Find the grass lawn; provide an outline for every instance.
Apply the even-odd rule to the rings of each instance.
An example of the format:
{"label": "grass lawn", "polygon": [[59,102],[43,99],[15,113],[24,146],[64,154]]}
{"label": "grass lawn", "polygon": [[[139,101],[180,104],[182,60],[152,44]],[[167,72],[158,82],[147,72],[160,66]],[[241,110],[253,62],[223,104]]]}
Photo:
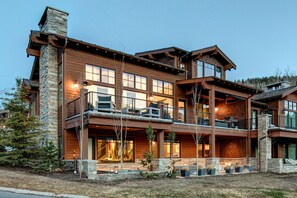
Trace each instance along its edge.
{"label": "grass lawn", "polygon": [[81,179],[71,173],[57,173],[49,175],[39,175],[30,173],[25,169],[16,169],[4,167],[0,167],[0,186],[51,192],[60,194],[63,193],[85,195],[92,197],[233,197],[272,197],[276,198],[287,197],[297,197],[297,174],[250,174],[232,175],[178,179],[172,180],[168,179],[152,180],[130,180],[118,182],[103,183],[103,182],[90,181],[86,179]]}

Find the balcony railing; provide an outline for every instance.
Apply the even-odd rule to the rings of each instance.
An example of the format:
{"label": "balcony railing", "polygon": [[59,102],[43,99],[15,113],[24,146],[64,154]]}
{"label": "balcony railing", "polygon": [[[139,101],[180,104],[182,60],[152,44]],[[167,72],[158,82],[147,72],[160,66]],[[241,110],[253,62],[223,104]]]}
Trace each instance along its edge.
{"label": "balcony railing", "polygon": [[297,130],[297,118],[295,117],[285,116],[281,115],[279,116],[270,116],[269,121],[269,127],[272,128],[277,127],[291,129]]}
{"label": "balcony railing", "polygon": [[[93,92],[89,92],[85,95],[84,102],[84,107],[85,111],[91,111],[101,113],[119,114],[135,116],[147,117],[170,120],[174,123],[178,123],[195,124],[206,126],[210,126],[210,120],[211,116],[210,113],[205,112],[201,112],[195,113],[191,108],[191,110],[180,108],[174,108],[165,103],[161,102],[156,102],[138,98],[113,95],[105,93]],[[247,119],[234,116],[226,115],[215,115],[215,126],[218,127],[240,129],[246,129],[247,123]],[[80,114],[80,108],[81,106],[79,97],[67,104],[68,112],[68,118]]]}

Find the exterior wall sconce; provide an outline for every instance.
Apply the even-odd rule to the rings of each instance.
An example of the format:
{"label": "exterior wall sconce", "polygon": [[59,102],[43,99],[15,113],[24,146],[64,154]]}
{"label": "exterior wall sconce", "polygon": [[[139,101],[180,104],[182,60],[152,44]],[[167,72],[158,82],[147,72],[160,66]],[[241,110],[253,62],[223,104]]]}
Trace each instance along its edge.
{"label": "exterior wall sconce", "polygon": [[218,107],[215,107],[215,112],[217,112],[219,110]]}
{"label": "exterior wall sconce", "polygon": [[77,80],[75,79],[74,81],[73,88],[76,89],[79,87]]}
{"label": "exterior wall sconce", "polygon": [[153,99],[153,95],[151,93],[149,99],[152,103]]}

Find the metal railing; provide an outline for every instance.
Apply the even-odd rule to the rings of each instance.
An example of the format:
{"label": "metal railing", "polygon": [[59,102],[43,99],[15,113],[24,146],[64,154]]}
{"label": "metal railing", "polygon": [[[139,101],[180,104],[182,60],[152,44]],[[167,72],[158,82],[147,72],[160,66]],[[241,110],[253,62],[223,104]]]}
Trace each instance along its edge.
{"label": "metal railing", "polygon": [[291,129],[296,129],[297,131],[297,118],[292,116],[286,115],[288,116],[280,115],[278,116],[271,116],[269,119],[269,126],[270,128],[277,127]]}
{"label": "metal railing", "polygon": [[[170,120],[174,123],[178,123],[195,124],[206,126],[210,126],[211,120],[211,114],[206,112],[199,112],[195,113],[193,109],[174,108],[163,102],[157,102],[138,98],[115,95],[110,94],[106,93],[92,92],[88,92],[84,97],[85,104],[83,108],[87,111],[91,111],[117,114],[121,113],[127,115],[158,118]],[[215,126],[218,127],[230,128],[239,129],[247,129],[247,119],[235,116],[229,115],[219,115],[215,114]],[[80,97],[67,104],[68,118],[76,115],[80,114]]]}

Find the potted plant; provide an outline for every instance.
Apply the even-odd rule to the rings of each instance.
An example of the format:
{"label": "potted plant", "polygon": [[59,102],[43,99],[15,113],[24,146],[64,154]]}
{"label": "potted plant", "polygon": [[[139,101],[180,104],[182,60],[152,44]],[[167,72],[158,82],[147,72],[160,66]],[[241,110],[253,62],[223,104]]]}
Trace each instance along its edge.
{"label": "potted plant", "polygon": [[189,177],[190,176],[190,172],[188,167],[184,166],[184,168],[183,166],[181,170],[180,173],[181,171],[181,176],[184,177]]}
{"label": "potted plant", "polygon": [[214,165],[211,164],[207,166],[207,174],[210,175],[215,175],[216,174],[216,170],[214,166]]}
{"label": "potted plant", "polygon": [[207,173],[206,172],[205,166],[199,165],[198,170],[198,176],[203,176]]}
{"label": "potted plant", "polygon": [[240,173],[243,171],[243,166],[241,164],[237,163],[235,167],[235,172]]}
{"label": "potted plant", "polygon": [[224,171],[225,170],[227,174],[232,174],[234,171],[234,166],[230,165],[228,165],[224,167]]}
{"label": "potted plant", "polygon": [[245,163],[244,168],[247,168],[249,171],[250,173],[253,169],[253,166],[250,164],[246,164]]}

